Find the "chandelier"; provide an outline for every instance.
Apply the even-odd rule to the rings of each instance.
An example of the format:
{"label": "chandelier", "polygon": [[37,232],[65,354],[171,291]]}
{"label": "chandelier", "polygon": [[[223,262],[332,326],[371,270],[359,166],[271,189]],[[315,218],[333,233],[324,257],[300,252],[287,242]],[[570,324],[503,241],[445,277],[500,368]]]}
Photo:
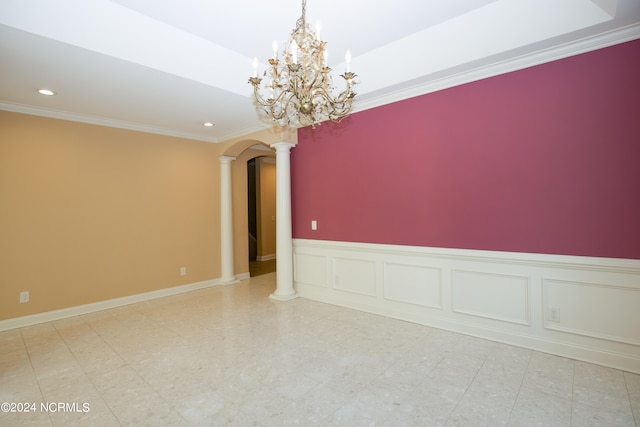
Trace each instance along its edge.
{"label": "chandelier", "polygon": [[263,73],[263,78],[258,77],[258,61],[256,57],[253,62],[254,75],[248,80],[254,89],[253,96],[257,108],[279,126],[287,126],[296,128],[310,125],[316,127],[323,121],[329,120],[337,122],[348,115],[352,107],[352,101],[356,94],[353,90],[356,75],[349,69],[351,57],[350,52],[346,52],[346,72],[340,76],[346,81],[346,88],[337,95],[333,94],[334,88],[332,84],[331,69],[327,64],[326,42],[321,40],[306,22],[306,0],[302,0],[302,15],[298,20],[289,40],[285,44],[282,56],[282,61],[278,58],[277,43],[273,42],[273,57],[268,60],[269,66]]}

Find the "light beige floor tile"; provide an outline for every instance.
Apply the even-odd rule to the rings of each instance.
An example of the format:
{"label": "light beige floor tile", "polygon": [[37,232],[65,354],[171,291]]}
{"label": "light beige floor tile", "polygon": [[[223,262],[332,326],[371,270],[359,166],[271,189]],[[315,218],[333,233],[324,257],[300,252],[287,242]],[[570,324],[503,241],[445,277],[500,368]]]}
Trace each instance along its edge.
{"label": "light beige floor tile", "polygon": [[29,348],[29,357],[35,374],[38,379],[43,379],[50,376],[54,376],[70,370],[81,370],[81,368],[69,349],[61,340],[59,343],[41,345]]}
{"label": "light beige floor tile", "polygon": [[388,416],[383,425],[388,425],[392,426],[396,424],[406,426],[441,426],[445,424],[456,407],[464,395],[466,388],[444,381],[437,380],[432,378],[427,378],[426,380],[409,393],[406,399]]}
{"label": "light beige floor tile", "polygon": [[640,425],[640,375],[627,372],[623,372],[627,388],[634,418],[636,425]]}
{"label": "light beige floor tile", "polygon": [[574,361],[569,359],[547,354],[533,352],[531,360],[523,381],[523,387],[533,388],[545,393],[553,394],[565,398],[572,398],[574,374]]}
{"label": "light beige floor tile", "polygon": [[264,426],[312,426],[325,425],[330,416],[346,403],[351,398],[352,393],[334,389],[328,386],[322,385],[310,390],[304,394],[294,398],[290,398],[290,401],[283,413],[272,414],[267,418],[260,421]]}
{"label": "light beige floor tile", "polygon": [[34,376],[31,376],[10,381],[0,382],[0,403],[37,402],[43,401],[42,394],[38,383]]}
{"label": "light beige floor tile", "polygon": [[423,351],[414,347],[401,357],[387,369],[382,373],[382,379],[390,385],[403,390],[410,391],[417,387],[421,383],[423,382],[432,371],[440,362],[444,356],[430,353],[425,354]]}
{"label": "light beige floor tile", "polygon": [[223,397],[218,393],[210,390],[196,392],[195,393],[178,395],[174,398],[169,400],[171,405],[182,417],[190,425],[214,425],[211,420],[215,419],[217,413],[227,406],[232,405],[233,402]]}
{"label": "light beige floor tile", "polygon": [[300,298],[283,304],[268,299],[275,286],[275,273],[268,273],[231,286],[215,287],[0,333],[0,401],[89,403],[91,411],[18,414],[0,414],[0,425],[79,425],[166,425],[309,426],[368,425],[399,426],[481,425],[543,426],[635,425],[640,419],[640,375],[572,360]]}
{"label": "light beige floor tile", "polygon": [[80,369],[68,370],[55,375],[49,376],[39,379],[39,386],[45,401],[48,402],[76,402],[80,401],[85,402],[89,399],[99,398],[100,394],[84,371]]}
{"label": "light beige floor tile", "polygon": [[498,381],[493,381],[489,378],[476,378],[467,390],[448,420],[447,425],[456,426],[494,426],[507,425],[513,407],[517,397],[517,393],[513,389]]}
{"label": "light beige floor tile", "polygon": [[93,371],[86,373],[92,383],[98,391],[102,394],[109,389],[127,384],[139,385],[143,381],[135,370],[129,364],[124,364],[116,368],[112,366],[99,367]]}
{"label": "light beige floor tile", "polygon": [[0,354],[0,384],[4,381],[9,381],[16,377],[22,377],[28,375],[33,375],[33,369],[27,351],[24,349],[18,349],[16,350],[2,351]]}
{"label": "light beige floor tile", "polygon": [[4,426],[22,426],[45,427],[54,426],[48,413],[39,411],[39,407],[33,412],[10,413],[0,413],[0,424]]}
{"label": "light beige floor tile", "polygon": [[15,329],[11,330],[5,331],[0,332],[0,341],[2,344],[2,354],[12,353],[18,351],[26,351],[26,349],[22,335],[20,329]]}
{"label": "light beige floor tile", "polygon": [[600,427],[634,427],[635,423],[632,415],[608,410],[594,407],[580,403],[574,402],[573,404],[572,419],[571,425],[577,427],[585,427],[589,426]]}
{"label": "light beige floor tile", "polygon": [[629,418],[633,419],[633,413],[631,405],[630,397],[625,380],[624,372],[601,366],[577,361],[575,364],[575,372],[573,396],[574,402],[605,410],[609,413],[617,413],[624,419]]}
{"label": "light beige floor tile", "polygon": [[217,425],[215,421],[223,425],[229,424],[234,425],[259,425],[266,420],[274,420],[281,419],[287,412],[288,408],[291,404],[289,399],[268,389],[262,388],[256,388],[250,393],[248,393],[242,398],[237,399],[234,403],[226,406],[214,415],[214,425]]}
{"label": "light beige floor tile", "polygon": [[152,388],[141,380],[134,380],[130,378],[129,379],[107,389],[102,392],[102,396],[106,404],[115,415],[119,422],[125,425],[174,425],[178,426],[187,424],[178,412]]}
{"label": "light beige floor tile", "polygon": [[378,355],[369,351],[349,351],[342,348],[336,348],[332,354],[327,354],[313,362],[304,370],[305,374],[313,378],[334,388],[341,389],[345,391],[357,391],[365,387],[376,378],[389,368],[390,364],[386,357]]}
{"label": "light beige floor tile", "polygon": [[25,345],[29,349],[34,346],[39,346],[56,343],[60,343],[61,339],[57,332],[51,323],[42,323],[20,329]]}
{"label": "light beige floor tile", "polygon": [[356,392],[351,393],[350,399],[345,402],[328,420],[328,425],[335,426],[362,426],[375,425],[376,422],[387,419],[402,403],[408,397],[408,392],[391,386],[380,380],[374,380],[363,389]]}
{"label": "light beige floor tile", "polygon": [[[82,401],[73,401],[67,400],[60,402],[65,404],[62,410],[59,408],[54,411],[49,413],[54,426],[59,426],[64,427],[68,426],[89,427],[116,427],[121,425],[113,414],[111,410],[101,398],[95,398],[91,397]],[[55,408],[55,400],[50,408]]]}
{"label": "light beige floor tile", "polygon": [[528,367],[532,351],[501,345],[498,348],[491,352],[478,372],[476,379],[489,380],[496,381],[516,392],[519,391]]}
{"label": "light beige floor tile", "polygon": [[461,353],[446,353],[435,368],[429,373],[428,378],[433,381],[453,384],[462,387],[466,389],[473,381],[484,363],[485,359],[481,356],[477,356],[473,354]]}
{"label": "light beige floor tile", "polygon": [[574,386],[573,401],[580,403],[614,412],[630,415],[632,414],[630,402],[628,395],[626,393],[622,395],[618,394],[612,394],[607,392],[608,390],[603,391],[599,389],[595,389],[585,386]]}
{"label": "light beige floor tile", "polygon": [[589,388],[595,388],[603,393],[611,395],[627,395],[627,388],[623,372],[619,370],[584,362],[576,361],[575,368],[574,385]]}
{"label": "light beige floor tile", "polygon": [[567,427],[571,425],[572,407],[572,403],[570,399],[559,397],[553,394],[545,393],[536,389],[531,389],[523,387],[520,391],[509,420],[509,425],[515,427],[525,426],[538,427]]}

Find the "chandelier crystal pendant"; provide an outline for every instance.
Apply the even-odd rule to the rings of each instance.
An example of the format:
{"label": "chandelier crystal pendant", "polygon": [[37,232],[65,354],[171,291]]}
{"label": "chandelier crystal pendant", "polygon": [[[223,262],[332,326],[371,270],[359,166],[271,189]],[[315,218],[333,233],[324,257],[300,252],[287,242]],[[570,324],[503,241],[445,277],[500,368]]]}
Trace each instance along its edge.
{"label": "chandelier crystal pendant", "polygon": [[334,88],[332,84],[331,69],[327,64],[326,42],[321,40],[306,22],[306,0],[302,0],[302,13],[283,50],[282,61],[278,58],[277,43],[273,43],[273,57],[268,60],[270,66],[263,73],[263,78],[258,77],[258,61],[256,57],[253,62],[254,74],[248,81],[254,88],[254,103],[270,120],[283,127],[287,126],[296,128],[310,125],[314,127],[327,120],[338,122],[349,114],[352,108],[352,101],[356,94],[353,89],[357,83],[355,79],[357,75],[349,70],[351,56],[348,50],[346,56],[346,72],[340,76],[346,81],[346,88],[337,95],[333,94]]}

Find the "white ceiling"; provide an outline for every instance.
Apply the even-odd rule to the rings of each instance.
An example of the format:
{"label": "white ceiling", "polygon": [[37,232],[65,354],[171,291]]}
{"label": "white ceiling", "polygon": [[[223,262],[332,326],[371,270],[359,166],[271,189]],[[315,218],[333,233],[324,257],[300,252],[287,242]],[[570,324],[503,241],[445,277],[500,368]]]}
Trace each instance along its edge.
{"label": "white ceiling", "polygon": [[[250,99],[251,87],[246,81],[252,73],[251,61],[255,55],[263,61],[271,55],[272,40],[284,44],[301,12],[300,0],[236,0],[229,2],[209,0],[0,0],[0,109],[219,142],[264,128]],[[354,56],[350,69],[359,75],[355,112],[459,84],[634,39],[640,38],[640,0],[396,0],[382,3],[369,0],[308,0],[307,21],[321,21],[323,39],[328,42],[329,62],[338,74],[344,70],[343,53],[349,48]],[[39,88],[49,88],[58,94],[49,98],[36,93]],[[208,120],[216,124],[208,129],[202,125]]]}

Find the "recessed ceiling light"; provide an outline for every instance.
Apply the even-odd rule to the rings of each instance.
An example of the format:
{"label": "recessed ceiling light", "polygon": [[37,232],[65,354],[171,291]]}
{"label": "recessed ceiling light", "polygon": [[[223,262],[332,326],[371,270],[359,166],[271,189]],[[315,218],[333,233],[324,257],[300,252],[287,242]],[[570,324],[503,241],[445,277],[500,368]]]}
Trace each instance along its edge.
{"label": "recessed ceiling light", "polygon": [[205,122],[203,125],[206,127],[213,127],[214,125],[214,123],[210,122]]}
{"label": "recessed ceiling light", "polygon": [[52,91],[48,89],[41,89],[37,91],[40,93],[40,94],[50,96],[55,95],[55,92]]}

